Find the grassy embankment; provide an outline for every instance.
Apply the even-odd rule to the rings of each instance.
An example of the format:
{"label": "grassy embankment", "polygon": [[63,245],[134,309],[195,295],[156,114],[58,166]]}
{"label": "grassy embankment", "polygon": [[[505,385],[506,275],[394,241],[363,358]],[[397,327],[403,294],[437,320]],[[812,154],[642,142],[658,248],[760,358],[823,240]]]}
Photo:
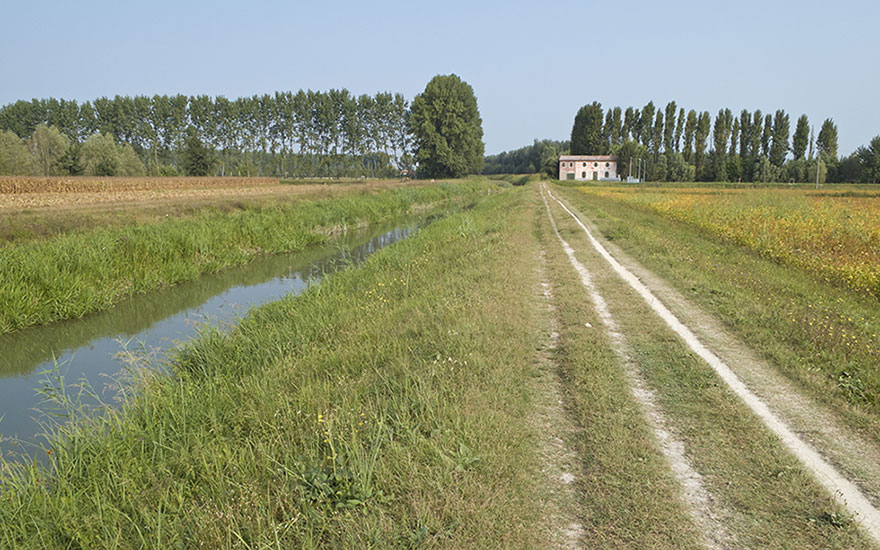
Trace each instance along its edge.
{"label": "grassy embankment", "polygon": [[[667,418],[667,425],[684,444],[690,464],[702,475],[702,483],[712,496],[718,523],[726,529],[721,543],[738,548],[871,548],[845,513],[751,412],[718,378],[712,369],[688,350],[681,341],[618,276],[593,249],[583,233],[561,209],[556,209],[562,234],[576,250],[580,260],[591,269],[593,281],[606,300],[624,335],[632,358],[641,374],[656,394],[658,404]],[[591,414],[621,415],[624,407],[602,405],[604,398],[622,393],[611,386],[593,399]],[[619,490],[621,494],[642,497],[651,492],[634,490],[639,482],[628,480]],[[646,462],[642,452],[619,456],[618,460],[642,465]],[[583,210],[593,218],[599,218],[600,209],[593,204]],[[644,437],[645,442],[632,448],[637,451],[650,444],[650,437]],[[654,507],[665,506],[663,498],[648,502]],[[628,523],[620,520],[611,526],[619,531]],[[584,201],[572,194],[572,203],[584,207]],[[588,337],[584,335],[574,345],[583,346]],[[577,330],[585,334],[597,329],[584,327]],[[640,543],[628,547],[644,547],[650,544]],[[691,248],[690,253],[694,259],[698,251]],[[637,226],[636,220],[629,220],[629,226]],[[674,239],[668,232],[659,234]],[[587,317],[593,327],[599,326]],[[710,249],[698,253],[710,254]],[[604,447],[615,448],[606,442]]]}
{"label": "grassy embankment", "polygon": [[474,182],[396,188],[375,193],[349,194],[325,200],[255,202],[252,207],[230,212],[214,209],[200,210],[188,216],[164,219],[148,224],[103,227],[88,231],[76,231],[53,238],[0,248],[0,333],[10,332],[32,325],[80,316],[109,307],[127,296],[192,279],[204,274],[246,262],[255,255],[296,251],[312,244],[326,242],[334,233],[422,210],[467,203],[486,190],[485,184]]}
{"label": "grassy embankment", "polygon": [[280,184],[277,178],[190,177],[182,178],[119,178],[77,177],[21,178],[0,176],[0,247],[103,227],[117,227],[139,223],[155,223],[166,218],[190,217],[207,210],[233,211],[252,209],[271,203],[332,198],[347,194],[369,194],[401,186],[422,186],[419,182],[360,181],[356,183],[337,185],[313,182],[293,186]]}
{"label": "grassy embankment", "polygon": [[[880,372],[876,367],[880,358],[880,311],[875,297],[848,288],[813,271],[781,264],[756,247],[750,247],[721,232],[701,228],[692,221],[683,221],[594,190],[559,189],[564,197],[586,213],[605,237],[663,278],[704,309],[718,316],[734,333],[769,360],[818,400],[832,405],[874,440],[880,426]],[[764,213],[779,208],[768,196],[764,196]],[[773,235],[761,236],[759,228],[753,236],[758,242],[773,242]],[[774,228],[769,216],[764,229]],[[857,219],[849,224],[856,227]]]}
{"label": "grassy embankment", "polygon": [[529,189],[517,188],[489,197],[474,209],[434,222],[411,238],[379,251],[358,267],[333,274],[305,293],[255,309],[231,333],[210,332],[185,348],[176,359],[172,376],[143,374],[140,385],[119,410],[63,429],[49,449],[54,475],[38,467],[6,465],[0,496],[0,547],[30,548],[253,547],[538,547],[542,545],[534,427],[523,419],[530,413],[535,351],[541,341],[542,317],[535,305],[537,284],[531,208],[522,202]]}

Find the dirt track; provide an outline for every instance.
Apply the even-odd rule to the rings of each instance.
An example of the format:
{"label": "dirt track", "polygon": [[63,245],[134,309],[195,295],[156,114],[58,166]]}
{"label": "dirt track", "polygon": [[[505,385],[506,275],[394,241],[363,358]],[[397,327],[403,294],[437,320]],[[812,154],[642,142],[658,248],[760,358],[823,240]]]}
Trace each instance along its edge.
{"label": "dirt track", "polygon": [[[619,250],[596,238],[588,219],[555,196],[542,184],[541,192],[552,201],[559,215],[570,217],[586,236],[593,249],[616,274],[639,295],[663,321],[692,351],[706,362],[724,382],[799,461],[876,543],[880,544],[880,513],[876,507],[880,496],[880,450],[839,421],[833,412],[803,396],[771,366],[757,358],[755,353],[724,330],[719,322],[697,308],[657,277]],[[683,494],[690,502],[692,511],[700,506],[700,491],[694,490],[694,480],[700,478],[687,475],[687,469],[680,466],[681,461],[688,462],[684,454],[678,459],[664,451],[683,486]],[[712,529],[711,522],[697,513],[693,514],[706,533]],[[639,380],[630,376],[633,392],[638,395],[641,390]],[[589,290],[589,275],[582,275],[585,287]],[[715,546],[717,541],[708,536],[707,546]],[[572,250],[570,257],[576,270],[578,265]],[[556,232],[564,248],[571,247]],[[647,416],[652,416],[650,404],[645,407]],[[606,327],[612,333],[615,329],[613,322]],[[547,211],[553,221],[553,216],[548,205]],[[603,308],[600,297],[597,309]],[[663,436],[657,433],[662,445]]]}

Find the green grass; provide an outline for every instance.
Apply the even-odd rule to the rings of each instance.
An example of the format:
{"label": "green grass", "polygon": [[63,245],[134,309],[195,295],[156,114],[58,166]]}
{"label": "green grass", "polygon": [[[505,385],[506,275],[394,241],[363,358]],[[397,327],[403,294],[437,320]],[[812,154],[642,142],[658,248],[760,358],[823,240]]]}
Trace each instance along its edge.
{"label": "green grass", "polygon": [[471,210],[436,221],[412,237],[380,251],[359,266],[333,274],[307,292],[255,309],[231,333],[208,332],[176,356],[171,376],[142,373],[139,384],[119,410],[109,410],[99,418],[70,424],[51,440],[51,473],[37,466],[5,465],[0,488],[0,548],[271,548],[352,547],[532,548],[541,546],[534,428],[522,419],[532,411],[531,380],[537,375],[534,361],[542,321],[534,302],[536,250],[531,234],[533,207],[523,205],[529,189],[519,188],[491,195]]}
{"label": "green grass", "polygon": [[172,218],[149,224],[98,228],[90,232],[70,234],[47,240],[0,248],[0,334],[29,326],[77,317],[110,307],[125,297],[184,281],[234,265],[241,264],[258,255],[301,250],[309,245],[325,242],[333,235],[352,227],[367,225],[410,213],[414,208],[443,206],[450,202],[467,203],[486,189],[485,184],[462,182],[392,189],[384,192],[312,201],[265,203],[257,207],[230,212],[210,211],[184,218]]}
{"label": "green grass", "polygon": [[521,186],[531,182],[536,182],[543,179],[543,174],[493,174],[485,176],[485,177],[493,181],[503,181],[515,186]]}
{"label": "green grass", "polygon": [[700,538],[680,497],[680,489],[657,445],[640,406],[634,400],[619,359],[612,347],[589,297],[550,227],[543,202],[537,202],[539,221],[537,237],[547,252],[548,270],[554,289],[554,300],[561,323],[560,338],[556,359],[560,365],[568,410],[581,429],[574,443],[574,449],[582,464],[581,481],[578,488],[582,495],[582,519],[589,548],[700,548]]}
{"label": "green grass", "polygon": [[[563,211],[556,210],[563,237],[578,251],[577,256],[591,271],[593,281],[600,293],[607,301],[642,375],[653,390],[670,427],[684,444],[689,461],[702,476],[704,484],[720,505],[723,512],[720,520],[733,537],[731,548],[870,548],[854,523],[778,440],[723,383],[709,366],[689,351],[682,342],[618,276],[594,250],[583,233]],[[622,395],[622,390],[607,389],[589,394],[592,415],[623,415],[624,406],[604,403],[608,396]],[[651,445],[650,438],[643,436],[630,456],[620,456],[607,467],[611,470],[633,463],[644,468],[643,458],[635,453]],[[650,493],[636,489],[639,481],[664,476],[655,472],[621,482],[620,494],[630,499]],[[597,340],[588,335],[597,328],[577,327],[580,334],[574,345],[589,346],[584,340]],[[613,438],[613,445],[606,443],[599,461],[604,460],[623,437]],[[665,502],[674,500],[674,494],[653,500],[654,506],[668,506]],[[582,312],[572,323],[585,319],[595,327],[602,326]],[[638,425],[638,419],[619,424],[626,426]],[[584,208],[595,219],[597,210]],[[618,521],[613,526],[627,525],[630,521]],[[582,291],[580,298],[583,303],[589,301]],[[630,547],[647,547],[647,541]],[[596,371],[596,361],[591,361],[591,370]],[[595,430],[601,434],[607,427]]]}
{"label": "green grass", "polygon": [[755,252],[702,232],[691,226],[609,200],[566,189],[559,189],[565,198],[589,215],[604,237],[621,248],[707,311],[720,318],[729,329],[819,401],[832,405],[865,434],[876,440],[880,429],[880,369],[876,369],[880,355],[880,309],[875,298],[829,284],[802,270],[777,264]]}

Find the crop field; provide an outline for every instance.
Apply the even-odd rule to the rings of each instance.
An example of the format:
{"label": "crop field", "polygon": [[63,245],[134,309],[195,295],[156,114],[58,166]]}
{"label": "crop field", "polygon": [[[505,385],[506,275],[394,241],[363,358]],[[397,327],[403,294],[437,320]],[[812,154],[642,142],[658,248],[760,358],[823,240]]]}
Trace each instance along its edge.
{"label": "crop field", "polygon": [[[336,180],[289,180],[297,185],[291,185],[276,178],[214,177],[142,177],[136,178],[114,177],[109,178],[91,177],[34,177],[0,176],[0,212],[14,212],[27,209],[63,208],[116,205],[127,205],[133,203],[245,198],[298,196],[326,189]],[[351,180],[359,183],[342,187],[362,187],[366,182],[372,187],[385,188],[400,185],[396,182],[363,180]]]}
{"label": "crop field", "polygon": [[583,187],[580,191],[617,201],[693,225],[711,234],[754,250],[771,259],[814,272],[826,280],[880,297],[880,193],[868,191],[826,191],[771,189],[704,189],[696,188],[632,189]]}

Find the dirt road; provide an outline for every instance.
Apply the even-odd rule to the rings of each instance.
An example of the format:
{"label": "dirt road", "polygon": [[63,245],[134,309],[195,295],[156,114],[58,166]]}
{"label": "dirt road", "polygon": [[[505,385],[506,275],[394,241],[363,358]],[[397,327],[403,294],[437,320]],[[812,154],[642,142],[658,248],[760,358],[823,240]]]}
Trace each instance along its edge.
{"label": "dirt road", "polygon": [[[663,409],[663,388],[653,387],[649,368],[641,369],[629,343],[626,324],[615,321],[615,307],[622,308],[611,298],[604,297],[591,272],[602,272],[607,288],[618,287],[612,293],[640,301],[656,322],[676,336],[671,346],[683,347],[712,371],[716,383],[738,399],[748,421],[773,434],[769,445],[785,449],[789,456],[794,456],[813,483],[823,488],[867,538],[880,546],[880,452],[874,443],[861,437],[830,410],[803,395],[775,369],[725,330],[720,323],[688,301],[667,284],[625,254],[599,237],[588,216],[563,200],[547,186],[542,184],[541,193],[553,233],[580,277],[584,288],[616,347],[633,393],[653,429],[656,440],[681,486],[681,494],[694,521],[702,530],[704,546],[715,548],[740,547],[737,536],[743,528],[750,504],[736,501],[721,484],[703,482],[704,474],[714,479],[733,474],[710,470],[707,465],[724,466],[710,454],[696,450],[695,434],[688,434],[688,420],[674,413],[670,418]],[[763,488],[758,486],[752,499],[759,500]],[[839,512],[826,512],[833,523]]]}

